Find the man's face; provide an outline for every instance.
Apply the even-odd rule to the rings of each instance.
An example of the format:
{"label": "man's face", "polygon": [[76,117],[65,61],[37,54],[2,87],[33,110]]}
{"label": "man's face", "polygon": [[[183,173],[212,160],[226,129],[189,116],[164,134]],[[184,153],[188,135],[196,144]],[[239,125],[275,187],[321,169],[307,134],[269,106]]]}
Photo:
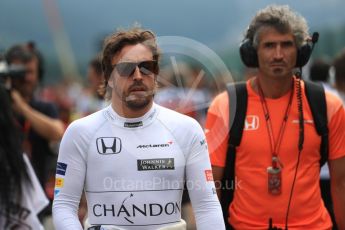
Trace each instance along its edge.
{"label": "man's face", "polygon": [[[155,74],[142,67],[141,65],[135,67],[133,71],[126,67],[126,63],[140,63],[153,60],[153,56],[151,50],[140,43],[135,45],[128,45],[122,48],[120,52],[113,57],[112,61],[112,65],[119,65],[114,68],[109,80],[109,86],[112,87],[112,102],[117,106],[124,106],[133,110],[138,110],[144,108],[153,102],[153,98],[155,87]],[[127,74],[123,74],[122,72],[127,72]]]}
{"label": "man's face", "polygon": [[29,99],[31,98],[36,87],[38,83],[38,59],[34,58],[32,59],[26,63],[21,62],[20,60],[15,60],[11,63],[13,64],[22,65],[24,66],[26,70],[25,77],[22,79],[13,79],[12,82],[14,88],[17,89],[24,98]]}
{"label": "man's face", "polygon": [[293,68],[295,67],[297,56],[297,47],[292,33],[280,33],[274,28],[269,27],[267,28],[263,28],[259,36],[259,43],[257,48],[257,52],[259,64],[259,71],[267,77],[272,77],[276,78],[285,77],[291,77]]}

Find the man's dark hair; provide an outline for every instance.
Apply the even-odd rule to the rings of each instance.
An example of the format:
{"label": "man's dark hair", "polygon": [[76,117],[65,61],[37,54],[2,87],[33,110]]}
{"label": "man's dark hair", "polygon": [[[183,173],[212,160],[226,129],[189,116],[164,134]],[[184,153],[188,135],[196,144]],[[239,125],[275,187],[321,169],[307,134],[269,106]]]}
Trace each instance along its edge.
{"label": "man's dark hair", "polygon": [[310,71],[310,80],[315,81],[328,82],[329,77],[329,73],[330,65],[326,60],[322,59],[317,59],[311,64]]}
{"label": "man's dark hair", "polygon": [[345,47],[335,58],[333,62],[334,69],[335,71],[335,80],[337,87],[344,88],[345,88]]}
{"label": "man's dark hair", "polygon": [[31,41],[30,42],[23,44],[17,44],[13,46],[6,52],[5,57],[7,63],[11,64],[13,61],[18,60],[24,63],[26,63],[30,61],[34,58],[36,58],[38,63],[38,76],[39,82],[43,82],[44,68],[44,63],[43,57],[39,50],[36,47],[35,43]]}
{"label": "man's dark hair", "polygon": [[93,68],[98,75],[101,75],[103,72],[102,67],[102,63],[99,57],[97,57],[93,58],[89,63],[89,66]]}
{"label": "man's dark hair", "polygon": [[0,156],[0,210],[4,212],[5,218],[9,216],[9,208],[13,205],[17,205],[21,203],[21,198],[23,195],[23,187],[23,182],[28,182],[30,181],[25,163],[23,157],[23,152],[21,148],[21,141],[18,128],[14,120],[15,117],[11,108],[10,96],[7,90],[0,84]]}

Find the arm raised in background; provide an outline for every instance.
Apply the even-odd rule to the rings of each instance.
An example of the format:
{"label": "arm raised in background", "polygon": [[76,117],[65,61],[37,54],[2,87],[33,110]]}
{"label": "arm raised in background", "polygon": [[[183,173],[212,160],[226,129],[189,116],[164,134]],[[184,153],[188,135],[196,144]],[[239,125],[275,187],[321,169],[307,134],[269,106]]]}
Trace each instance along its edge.
{"label": "arm raised in background", "polygon": [[26,119],[30,124],[33,129],[40,135],[46,139],[52,141],[57,141],[61,139],[64,132],[64,126],[62,122],[58,119],[52,118],[38,111],[33,108],[27,103],[26,103],[22,97],[16,90],[12,90],[11,93],[14,105],[14,109]]}

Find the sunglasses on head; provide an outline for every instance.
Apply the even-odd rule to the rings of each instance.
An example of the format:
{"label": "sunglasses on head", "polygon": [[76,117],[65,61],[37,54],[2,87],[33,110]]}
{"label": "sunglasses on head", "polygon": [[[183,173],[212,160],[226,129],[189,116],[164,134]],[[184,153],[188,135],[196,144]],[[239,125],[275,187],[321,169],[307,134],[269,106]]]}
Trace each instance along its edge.
{"label": "sunglasses on head", "polygon": [[135,62],[121,62],[114,65],[113,68],[115,68],[119,75],[125,77],[129,77],[133,75],[137,66],[138,66],[139,70],[141,74],[146,75],[158,74],[158,65],[157,61],[153,60],[147,60],[149,61]]}

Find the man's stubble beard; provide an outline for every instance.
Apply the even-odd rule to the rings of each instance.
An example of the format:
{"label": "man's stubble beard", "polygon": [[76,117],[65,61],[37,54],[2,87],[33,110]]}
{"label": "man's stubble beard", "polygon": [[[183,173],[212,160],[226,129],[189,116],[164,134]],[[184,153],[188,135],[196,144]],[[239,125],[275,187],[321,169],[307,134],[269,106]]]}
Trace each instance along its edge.
{"label": "man's stubble beard", "polygon": [[150,104],[153,100],[154,94],[152,93],[146,93],[148,94],[139,98],[135,98],[138,96],[134,95],[130,95],[124,98],[123,100],[127,107],[133,110],[139,110],[144,108]]}

